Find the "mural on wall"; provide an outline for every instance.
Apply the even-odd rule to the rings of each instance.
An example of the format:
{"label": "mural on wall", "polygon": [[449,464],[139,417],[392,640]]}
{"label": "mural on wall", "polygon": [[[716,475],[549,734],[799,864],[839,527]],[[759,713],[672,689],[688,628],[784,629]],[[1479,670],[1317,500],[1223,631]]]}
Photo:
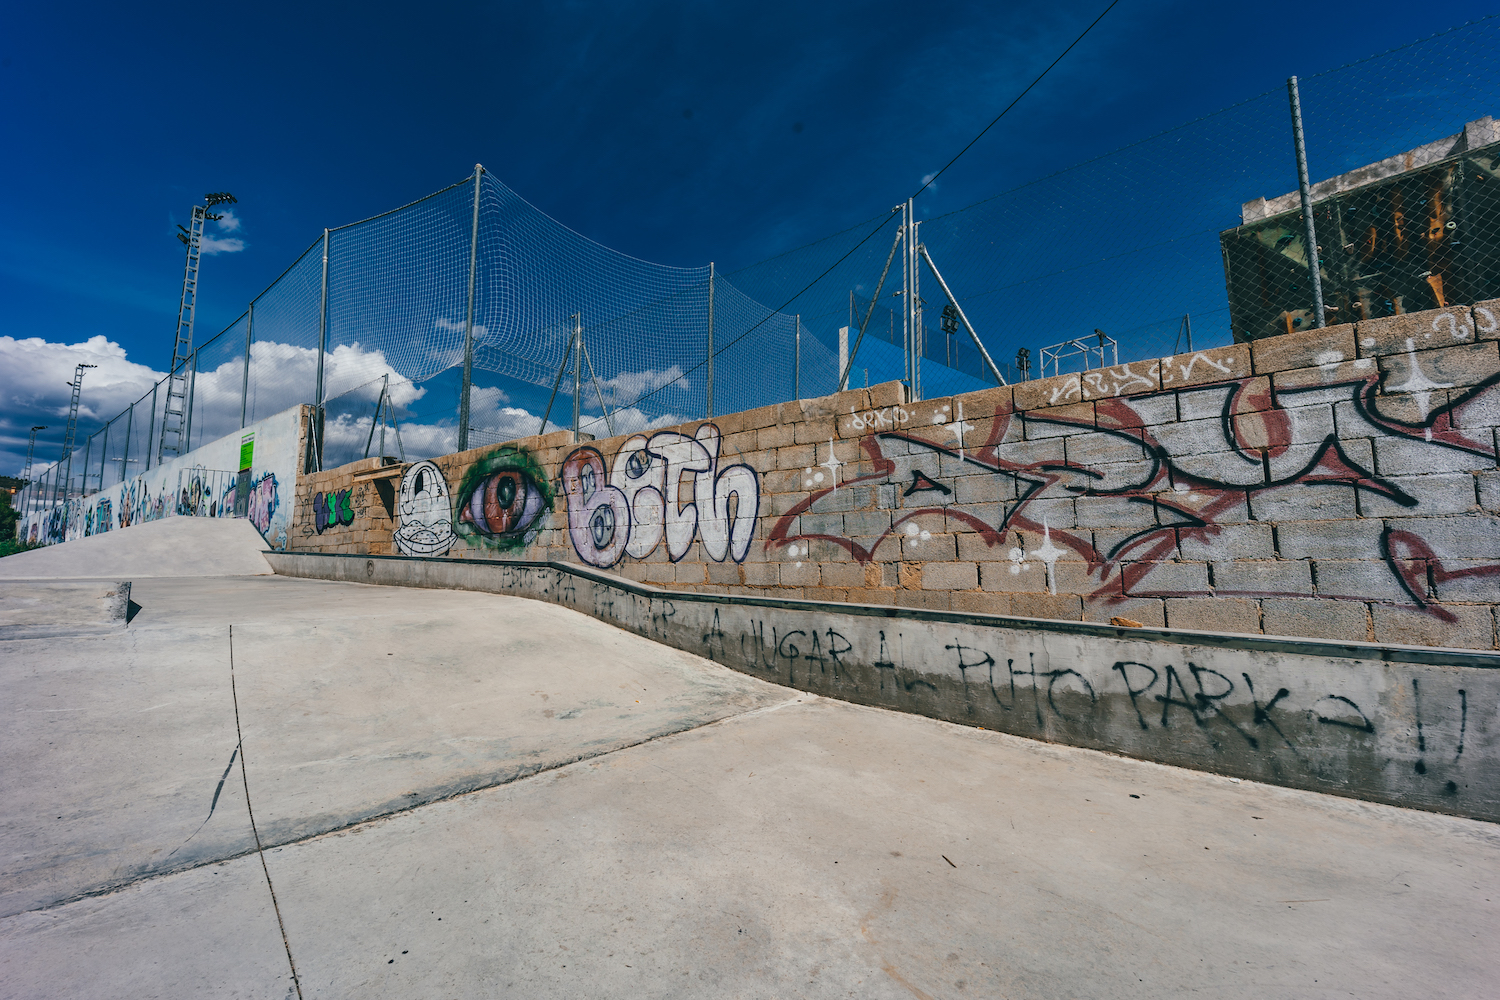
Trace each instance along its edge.
{"label": "mural on wall", "polygon": [[[478,545],[498,551],[516,551],[533,542],[543,526],[543,513],[552,510],[554,498],[548,476],[527,450],[513,445],[504,445],[473,464],[465,474],[458,491],[458,516],[452,524],[453,531],[471,545]],[[424,476],[423,487],[436,488]],[[439,471],[436,481],[444,482]]]}
{"label": "mural on wall", "polygon": [[248,435],[259,441],[254,456],[265,466],[250,474],[249,517],[273,547],[285,548],[290,519],[278,493],[283,482],[295,481],[302,445],[302,407],[294,407],[254,424],[243,433],[230,434],[89,496],[70,499],[56,507],[30,512],[18,524],[20,534],[41,544],[56,544],[108,530],[142,524],[169,516],[233,517],[239,472],[224,471],[249,457],[241,444]]}
{"label": "mural on wall", "polygon": [[[764,547],[807,559],[809,543],[821,542],[842,549],[859,562],[901,559],[901,546],[916,548],[934,533],[957,529],[977,532],[1014,574],[1045,572],[1045,589],[1056,594],[1059,562],[1082,562],[1092,582],[1082,591],[1087,599],[1117,602],[1125,598],[1208,596],[1207,578],[1197,587],[1173,576],[1178,539],[1209,543],[1228,527],[1249,522],[1355,518],[1356,510],[1403,518],[1398,527],[1371,520],[1372,542],[1390,575],[1386,591],[1357,580],[1342,594],[1334,580],[1319,580],[1320,596],[1352,600],[1389,599],[1415,605],[1446,622],[1452,614],[1431,604],[1433,587],[1446,581],[1500,578],[1500,553],[1445,544],[1452,527],[1436,515],[1467,511],[1474,502],[1472,470],[1495,467],[1494,410],[1500,403],[1500,373],[1461,389],[1440,371],[1425,371],[1414,349],[1382,374],[1371,359],[1328,360],[1313,383],[1274,390],[1264,377],[1095,401],[1096,422],[998,409],[987,435],[976,442],[973,426],[944,406],[904,430],[860,416],[868,431],[859,444],[876,471],[840,482],[830,453],[831,482],[806,484],[815,491],[777,521]],[[837,491],[873,486],[878,506],[891,514],[863,536],[847,531]],[[1402,476],[1457,471],[1462,503],[1456,512]],[[1217,580],[1216,595],[1275,597],[1311,596],[1252,583],[1243,590]],[[1482,521],[1484,537],[1500,537],[1500,518],[1470,514]]]}
{"label": "mural on wall", "polygon": [[397,550],[405,556],[445,556],[456,539],[454,528],[450,493],[443,473],[435,463],[424,460],[411,465],[403,474],[397,500],[397,525],[393,538]]}
{"label": "mural on wall", "polygon": [[353,525],[355,515],[351,500],[352,489],[315,493],[312,501],[315,529],[318,534],[335,527]]}
{"label": "mural on wall", "polygon": [[672,562],[680,561],[698,538],[711,560],[743,562],[751,547],[759,510],[760,486],[756,470],[741,462],[720,467],[720,431],[716,424],[703,423],[691,437],[673,430],[633,436],[622,444],[606,474],[605,458],[595,447],[579,447],[564,461],[561,476],[566,501],[569,533],[574,549],[584,562],[600,567],[613,566],[626,556],[645,559],[663,543]]}

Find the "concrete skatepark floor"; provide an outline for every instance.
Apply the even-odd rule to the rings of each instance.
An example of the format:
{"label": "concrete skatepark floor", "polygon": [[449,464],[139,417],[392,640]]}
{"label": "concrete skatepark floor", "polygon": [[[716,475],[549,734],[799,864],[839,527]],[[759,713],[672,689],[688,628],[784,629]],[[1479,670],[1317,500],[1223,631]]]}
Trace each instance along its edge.
{"label": "concrete skatepark floor", "polygon": [[[1500,828],[1490,824],[1255,784],[821,699],[745,676],[555,606],[500,596],[244,576],[136,579],[134,621],[112,633],[0,641],[1,769],[0,993],[17,997],[294,997],[285,949],[290,948],[305,997],[829,997],[1494,996],[1500,916]],[[247,817],[230,684],[229,626],[250,796],[287,935],[285,948]]]}

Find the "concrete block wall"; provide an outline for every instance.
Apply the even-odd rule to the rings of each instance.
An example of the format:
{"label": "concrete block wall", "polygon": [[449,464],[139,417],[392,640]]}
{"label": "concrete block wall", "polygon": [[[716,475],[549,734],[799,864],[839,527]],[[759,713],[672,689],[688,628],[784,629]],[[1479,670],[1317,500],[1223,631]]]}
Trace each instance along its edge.
{"label": "concrete block wall", "polygon": [[396,484],[393,518],[367,499],[354,523],[316,532],[313,495],[357,486],[360,464],[307,478],[299,489],[297,547],[305,550],[579,562],[646,583],[681,589],[1086,621],[1126,618],[1149,626],[1496,649],[1500,578],[1500,299],[1475,305],[1391,317],[914,403],[894,383],[576,445],[564,431],[410,465]]}

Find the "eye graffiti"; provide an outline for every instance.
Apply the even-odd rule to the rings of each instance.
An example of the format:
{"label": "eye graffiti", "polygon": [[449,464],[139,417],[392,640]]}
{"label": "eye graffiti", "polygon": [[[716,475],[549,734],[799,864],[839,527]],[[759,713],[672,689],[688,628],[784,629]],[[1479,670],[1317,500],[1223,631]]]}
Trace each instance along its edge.
{"label": "eye graffiti", "polygon": [[413,556],[445,556],[455,540],[450,494],[442,471],[432,461],[420,461],[408,468],[402,478],[397,505],[399,526],[394,534],[395,545],[402,554]]}
{"label": "eye graffiti", "polygon": [[519,549],[530,543],[539,531],[542,512],[552,510],[553,495],[546,475],[528,452],[508,444],[476,463],[467,472],[460,487],[459,515],[452,529],[468,542],[503,551]]}

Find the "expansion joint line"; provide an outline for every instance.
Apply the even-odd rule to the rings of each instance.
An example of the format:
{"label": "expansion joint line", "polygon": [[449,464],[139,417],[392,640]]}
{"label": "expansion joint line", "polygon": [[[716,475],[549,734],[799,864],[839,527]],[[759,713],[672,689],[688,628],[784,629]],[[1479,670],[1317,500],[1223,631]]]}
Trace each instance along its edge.
{"label": "expansion joint line", "polygon": [[233,628],[232,623],[229,627],[229,659],[231,671],[231,688],[234,710],[240,763],[248,813],[257,850],[263,869],[281,934],[298,1000],[302,1000],[302,993],[286,930],[264,855],[264,851],[253,815],[249,790],[235,680],[233,657]]}

